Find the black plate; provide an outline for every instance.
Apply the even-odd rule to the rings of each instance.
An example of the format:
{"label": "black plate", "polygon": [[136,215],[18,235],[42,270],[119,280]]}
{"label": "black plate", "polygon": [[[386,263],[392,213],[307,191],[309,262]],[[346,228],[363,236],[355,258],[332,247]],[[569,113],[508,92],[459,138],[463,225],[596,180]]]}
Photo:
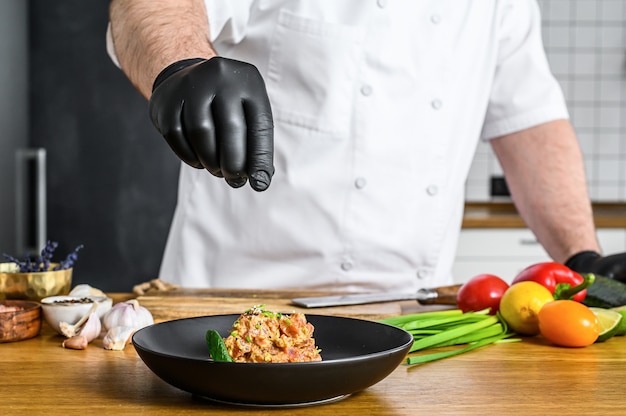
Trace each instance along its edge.
{"label": "black plate", "polygon": [[328,402],[365,389],[384,379],[401,363],[413,342],[412,336],[406,331],[384,324],[371,321],[349,318],[307,314],[307,320],[315,326],[314,336],[317,345],[321,350],[323,361],[303,363],[235,363],[217,362],[210,359],[204,336],[208,329],[216,329],[223,337],[228,334],[233,323],[239,315],[232,314],[182,319],[160,323],[139,330],[132,336],[133,343],[140,357],[155,374],[171,385],[195,395],[217,401],[251,406],[294,406]]}

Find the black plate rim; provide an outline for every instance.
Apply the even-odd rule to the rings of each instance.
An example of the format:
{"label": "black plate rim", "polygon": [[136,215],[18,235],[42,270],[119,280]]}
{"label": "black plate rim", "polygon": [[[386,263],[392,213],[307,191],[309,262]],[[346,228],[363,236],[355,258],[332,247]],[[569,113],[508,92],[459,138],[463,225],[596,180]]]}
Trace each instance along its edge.
{"label": "black plate rim", "polygon": [[234,317],[233,321],[241,314],[218,314],[216,315],[206,315],[175,319],[157,323],[147,326],[136,331],[132,336],[132,342],[135,347],[151,354],[163,357],[189,361],[195,361],[211,363],[214,365],[235,365],[244,364],[251,367],[263,367],[280,365],[293,367],[300,366],[330,365],[332,363],[341,364],[347,362],[356,362],[364,360],[368,361],[375,357],[383,355],[389,355],[404,349],[414,341],[413,336],[405,330],[389,324],[358,318],[340,316],[316,314],[306,314],[307,320],[311,317],[317,317],[328,318],[366,322],[388,327],[406,334],[408,338],[406,342],[393,348],[382,351],[350,357],[335,359],[330,359],[314,362],[274,363],[252,363],[224,362],[216,361],[211,358],[202,359],[194,358],[181,357],[177,355],[158,352],[140,345],[136,341],[136,337],[140,336],[141,332],[157,325],[172,324],[178,321],[187,321],[230,316]]}

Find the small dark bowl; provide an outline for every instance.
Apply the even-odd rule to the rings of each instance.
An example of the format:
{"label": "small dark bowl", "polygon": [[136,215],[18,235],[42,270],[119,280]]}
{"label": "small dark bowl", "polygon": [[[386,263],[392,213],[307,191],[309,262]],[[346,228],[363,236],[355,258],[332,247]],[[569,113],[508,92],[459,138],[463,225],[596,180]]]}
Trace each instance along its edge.
{"label": "small dark bowl", "polygon": [[35,337],[40,333],[42,323],[41,312],[41,306],[38,302],[18,300],[6,300],[0,302],[0,304],[9,307],[16,307],[20,309],[2,312],[4,308],[0,308],[0,342],[10,342],[19,341]]}

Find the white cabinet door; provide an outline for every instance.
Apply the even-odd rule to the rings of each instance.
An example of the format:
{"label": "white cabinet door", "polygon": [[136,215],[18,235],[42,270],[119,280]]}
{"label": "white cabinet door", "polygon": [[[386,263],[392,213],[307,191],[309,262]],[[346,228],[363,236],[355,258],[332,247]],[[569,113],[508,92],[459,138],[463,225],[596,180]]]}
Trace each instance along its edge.
{"label": "white cabinet door", "polygon": [[626,251],[626,230],[622,229],[599,229],[597,233],[600,246],[604,254],[608,255],[622,252]]}
{"label": "white cabinet door", "polygon": [[[453,268],[453,275],[455,283],[464,283],[474,276],[483,273],[496,274],[509,283],[524,268],[535,263],[551,260],[532,232],[527,229],[463,229],[460,235],[456,259]],[[599,229],[597,234],[603,252],[609,254],[626,251],[626,230],[620,229]]]}

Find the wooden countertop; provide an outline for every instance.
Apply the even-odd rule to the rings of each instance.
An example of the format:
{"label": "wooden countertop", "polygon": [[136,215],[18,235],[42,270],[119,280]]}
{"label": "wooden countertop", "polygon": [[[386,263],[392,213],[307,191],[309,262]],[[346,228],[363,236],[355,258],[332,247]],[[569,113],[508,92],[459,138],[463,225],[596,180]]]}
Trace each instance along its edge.
{"label": "wooden countertop", "polygon": [[[526,228],[525,224],[519,215],[513,204],[509,202],[494,202],[492,203],[466,203],[462,227],[465,228]],[[595,223],[597,228],[622,228],[626,227],[626,204],[614,203],[594,203],[593,207]]]}
{"label": "wooden countertop", "polygon": [[[503,415],[580,415],[584,414],[621,415],[626,407],[624,388],[626,382],[626,337],[613,338],[606,342],[579,349],[560,348],[549,345],[540,338],[527,338],[522,342],[489,346],[455,357],[415,367],[400,366],[387,378],[366,390],[334,403],[315,407],[291,409],[251,409],[220,405],[195,399],[189,394],[168,385],[152,373],[140,359],[131,344],[123,351],[109,351],[102,349],[100,341],[96,340],[84,351],[67,350],[60,347],[62,338],[45,325],[40,336],[21,342],[0,344],[0,366],[3,383],[0,393],[0,414],[13,416],[28,415],[114,414],[119,415],[146,414],[152,416],[210,414],[233,415],[333,415]],[[157,322],[178,317],[239,312],[245,307],[260,303],[289,312],[293,310],[288,301],[294,293],[242,291],[178,290],[164,295],[157,294],[139,297],[140,303],[152,310]],[[327,309],[323,313],[357,316],[370,318],[428,310],[413,301]],[[113,294],[114,299],[128,298],[126,294]]]}

